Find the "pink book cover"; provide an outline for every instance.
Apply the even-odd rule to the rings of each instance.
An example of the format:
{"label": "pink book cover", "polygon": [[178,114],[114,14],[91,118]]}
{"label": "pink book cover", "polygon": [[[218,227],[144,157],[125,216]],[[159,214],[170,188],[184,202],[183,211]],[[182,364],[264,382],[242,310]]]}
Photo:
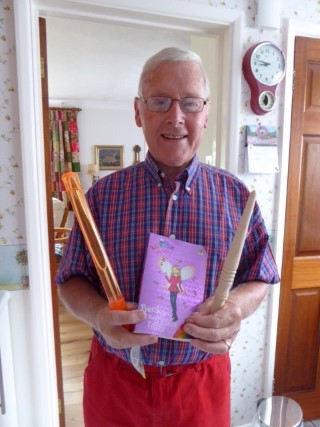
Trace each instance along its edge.
{"label": "pink book cover", "polygon": [[135,326],[134,332],[152,334],[164,338],[182,340],[191,340],[189,336],[182,330],[185,320],[203,301],[206,275],[207,253],[203,246],[190,243],[150,233],[145,256],[139,299],[139,308],[145,311],[147,315],[146,319]]}

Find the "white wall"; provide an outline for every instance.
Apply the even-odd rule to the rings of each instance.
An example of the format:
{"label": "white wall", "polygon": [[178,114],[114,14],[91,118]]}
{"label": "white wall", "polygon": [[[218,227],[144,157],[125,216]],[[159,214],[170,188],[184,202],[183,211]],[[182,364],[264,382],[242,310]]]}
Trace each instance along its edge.
{"label": "white wall", "polygon": [[[128,166],[132,164],[134,159],[134,154],[133,147],[138,144],[141,148],[140,156],[143,160],[146,150],[141,129],[135,125],[132,105],[128,106],[124,105],[118,108],[108,105],[98,108],[84,103],[83,109],[79,115],[80,162],[81,164],[81,178],[84,189],[89,188],[91,180],[87,173],[87,164],[91,163],[95,163],[95,154],[94,145],[120,145],[124,146],[124,166]],[[100,171],[99,176],[101,177],[113,171]]]}

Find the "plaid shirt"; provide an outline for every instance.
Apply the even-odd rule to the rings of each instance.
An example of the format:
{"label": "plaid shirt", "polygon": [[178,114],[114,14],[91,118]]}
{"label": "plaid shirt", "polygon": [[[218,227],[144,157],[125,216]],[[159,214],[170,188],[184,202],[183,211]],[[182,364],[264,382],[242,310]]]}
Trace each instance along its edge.
{"label": "plaid shirt", "polygon": [[[87,199],[98,227],[112,266],[126,300],[138,302],[140,282],[146,244],[150,232],[167,236],[205,246],[208,256],[205,298],[213,295],[223,263],[246,203],[249,191],[239,179],[227,172],[201,163],[196,156],[189,166],[173,181],[168,179],[155,163],[148,153],[145,161],[119,171],[99,180],[87,193]],[[253,280],[259,280],[270,284],[279,282],[277,270],[268,242],[268,237],[260,211],[256,203],[234,285]],[[92,259],[84,243],[79,227],[76,222],[65,250],[56,279],[57,283],[61,284],[73,275],[84,275],[99,292],[103,293]],[[143,364],[157,366],[161,360],[166,365],[195,363],[207,359],[210,355],[184,342],[163,339],[159,339],[158,344],[142,347]],[[129,362],[129,350],[116,350],[109,346],[95,330],[96,336],[104,348]]]}

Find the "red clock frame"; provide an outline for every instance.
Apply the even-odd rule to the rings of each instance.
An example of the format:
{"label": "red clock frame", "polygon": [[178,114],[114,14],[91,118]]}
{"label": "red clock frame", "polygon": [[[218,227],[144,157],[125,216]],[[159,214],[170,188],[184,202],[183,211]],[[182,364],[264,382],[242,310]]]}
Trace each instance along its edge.
{"label": "red clock frame", "polygon": [[259,104],[259,99],[260,95],[264,92],[269,92],[275,99],[275,93],[278,85],[280,81],[273,85],[266,85],[258,81],[255,77],[252,72],[251,65],[251,58],[254,51],[261,43],[257,43],[248,49],[243,58],[242,69],[244,77],[248,84],[250,88],[251,94],[250,105],[251,109],[255,114],[259,115],[263,115],[271,111],[273,107],[268,110],[262,109]]}

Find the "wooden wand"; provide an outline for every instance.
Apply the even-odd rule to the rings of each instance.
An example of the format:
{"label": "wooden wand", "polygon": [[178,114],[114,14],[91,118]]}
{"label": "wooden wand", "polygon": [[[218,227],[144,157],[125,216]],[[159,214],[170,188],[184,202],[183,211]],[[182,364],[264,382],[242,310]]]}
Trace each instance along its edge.
{"label": "wooden wand", "polygon": [[211,308],[211,313],[214,314],[217,310],[223,306],[228,298],[230,289],[231,289],[239,263],[247,233],[250,220],[255,202],[256,192],[252,191],[249,196],[237,230],[234,236],[228,253],[223,266],[215,293],[213,302]]}

